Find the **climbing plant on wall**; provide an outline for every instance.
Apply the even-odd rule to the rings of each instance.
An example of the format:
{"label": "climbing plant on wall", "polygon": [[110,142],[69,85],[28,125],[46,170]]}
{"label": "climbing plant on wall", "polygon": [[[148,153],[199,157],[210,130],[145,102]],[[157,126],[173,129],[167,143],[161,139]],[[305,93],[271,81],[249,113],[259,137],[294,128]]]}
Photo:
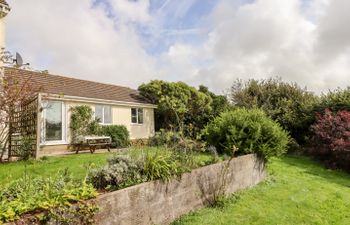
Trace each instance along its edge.
{"label": "climbing plant on wall", "polygon": [[70,121],[70,125],[71,133],[72,143],[76,143],[79,141],[79,137],[87,135],[97,134],[99,128],[98,121],[94,119],[93,115],[94,115],[93,111],[90,106],[85,105],[81,105],[79,106],[75,106],[70,109],[71,113]]}

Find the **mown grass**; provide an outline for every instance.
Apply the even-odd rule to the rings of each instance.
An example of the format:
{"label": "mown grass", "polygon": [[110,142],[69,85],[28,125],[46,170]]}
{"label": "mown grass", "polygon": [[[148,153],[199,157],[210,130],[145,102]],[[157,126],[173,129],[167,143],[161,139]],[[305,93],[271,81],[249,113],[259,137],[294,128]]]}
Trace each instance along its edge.
{"label": "mown grass", "polygon": [[211,225],[228,224],[226,225],[243,224],[281,224],[285,225],[308,224],[343,224],[345,225],[350,224],[350,175],[342,172],[328,170],[315,161],[305,157],[300,157],[286,156],[279,159],[273,158],[268,165],[269,176],[266,181],[253,188],[238,193],[224,200],[222,207],[210,208],[205,208],[183,217],[174,223],[177,225]]}
{"label": "mown grass", "polygon": [[45,157],[44,160],[39,160],[35,161],[33,160],[26,162],[15,162],[3,164],[0,164],[0,185],[4,185],[7,183],[22,177],[25,171],[32,176],[39,176],[48,177],[56,175],[60,170],[67,168],[72,175],[76,179],[84,179],[86,175],[87,168],[92,164],[97,165],[101,165],[105,163],[107,158],[113,154],[110,153],[103,153],[99,154],[82,154],[62,156],[52,157]]}
{"label": "mown grass", "polygon": [[[59,171],[63,171],[67,168],[71,174],[73,178],[79,180],[83,180],[87,173],[88,168],[92,166],[97,166],[102,165],[106,163],[106,159],[116,153],[108,153],[92,154],[88,153],[86,154],[82,154],[62,156],[49,157],[45,157],[44,160],[32,160],[28,162],[15,162],[3,164],[0,164],[0,186],[6,185],[6,184],[23,176],[25,172],[29,174],[33,177],[37,176],[48,177],[56,175]],[[209,154],[197,153],[194,158],[198,163],[205,165],[209,163],[213,160],[213,156]],[[165,150],[161,148],[146,147],[141,149],[135,148],[125,152],[117,153],[120,154],[138,154],[142,151],[155,152]]]}

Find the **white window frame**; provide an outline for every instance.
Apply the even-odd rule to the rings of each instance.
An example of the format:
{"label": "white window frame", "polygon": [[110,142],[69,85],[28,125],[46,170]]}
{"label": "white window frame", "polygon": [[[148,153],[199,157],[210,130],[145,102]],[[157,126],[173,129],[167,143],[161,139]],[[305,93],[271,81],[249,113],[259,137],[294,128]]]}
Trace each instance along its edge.
{"label": "white window frame", "polygon": [[[130,113],[131,117],[131,124],[134,125],[140,125],[140,126],[144,124],[144,108],[136,107],[132,107],[131,110],[131,115]],[[136,122],[135,124],[132,120],[133,115],[132,114],[132,110],[135,109],[136,109]],[[139,122],[139,112],[140,108],[142,111],[142,123]]]}
{"label": "white window frame", "polygon": [[[104,125],[112,125],[113,123],[113,107],[111,105],[107,105],[97,104],[95,105],[94,116],[95,120],[96,118],[96,106],[101,106],[102,108],[102,117],[100,122],[99,123],[99,124]],[[104,114],[105,110],[105,107],[109,107],[110,109],[111,122],[109,123],[105,123],[105,112]]]}
{"label": "white window frame", "polygon": [[[66,130],[67,126],[66,121],[66,106],[64,102],[62,101],[52,100],[44,100],[42,104],[43,110],[41,116],[42,121],[41,126],[41,134],[40,141],[41,145],[54,145],[67,144],[67,134]],[[60,102],[62,105],[61,109],[62,111],[62,140],[48,141],[46,141],[46,118],[47,106],[48,108],[50,104],[49,103],[50,101],[53,102]]]}

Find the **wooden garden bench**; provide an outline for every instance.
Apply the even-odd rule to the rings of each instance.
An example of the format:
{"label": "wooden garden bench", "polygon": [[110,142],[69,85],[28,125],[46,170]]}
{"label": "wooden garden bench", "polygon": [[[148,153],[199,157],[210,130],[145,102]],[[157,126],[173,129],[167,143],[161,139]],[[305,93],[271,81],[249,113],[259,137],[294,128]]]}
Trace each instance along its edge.
{"label": "wooden garden bench", "polygon": [[94,153],[98,147],[102,147],[107,148],[110,153],[111,141],[111,137],[107,136],[85,136],[83,141],[81,143],[77,144],[76,145],[76,154],[78,154],[80,150],[85,149],[83,148],[88,147],[91,153]]}

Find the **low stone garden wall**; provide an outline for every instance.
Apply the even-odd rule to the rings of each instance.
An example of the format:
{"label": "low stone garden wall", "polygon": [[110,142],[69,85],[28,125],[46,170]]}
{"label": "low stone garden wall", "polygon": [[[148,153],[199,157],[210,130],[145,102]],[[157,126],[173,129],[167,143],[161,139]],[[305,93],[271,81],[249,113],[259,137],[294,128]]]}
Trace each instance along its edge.
{"label": "low stone garden wall", "polygon": [[211,203],[217,196],[223,193],[227,194],[256,185],[265,178],[265,166],[264,161],[260,159],[255,155],[251,154],[234,158],[230,160],[211,165],[194,170],[190,173],[183,174],[181,177],[173,179],[167,182],[159,181],[148,182],[117,191],[105,194],[99,196],[97,200],[100,209],[96,219],[98,225],[136,225],[169,224],[180,216],[207,205]]}
{"label": "low stone garden wall", "polygon": [[[95,218],[97,225],[141,225],[168,224],[185,214],[213,203],[216,197],[227,194],[256,185],[265,178],[265,163],[255,155],[251,154],[234,158],[230,160],[196,169],[189,173],[185,173],[180,177],[174,178],[166,182],[160,181],[154,181],[141,184],[113,192],[103,194],[91,201],[98,204],[99,210]],[[18,221],[7,224],[11,225],[38,224],[35,222],[30,222],[36,217],[33,215],[28,215]],[[53,220],[46,224],[57,224]]]}

